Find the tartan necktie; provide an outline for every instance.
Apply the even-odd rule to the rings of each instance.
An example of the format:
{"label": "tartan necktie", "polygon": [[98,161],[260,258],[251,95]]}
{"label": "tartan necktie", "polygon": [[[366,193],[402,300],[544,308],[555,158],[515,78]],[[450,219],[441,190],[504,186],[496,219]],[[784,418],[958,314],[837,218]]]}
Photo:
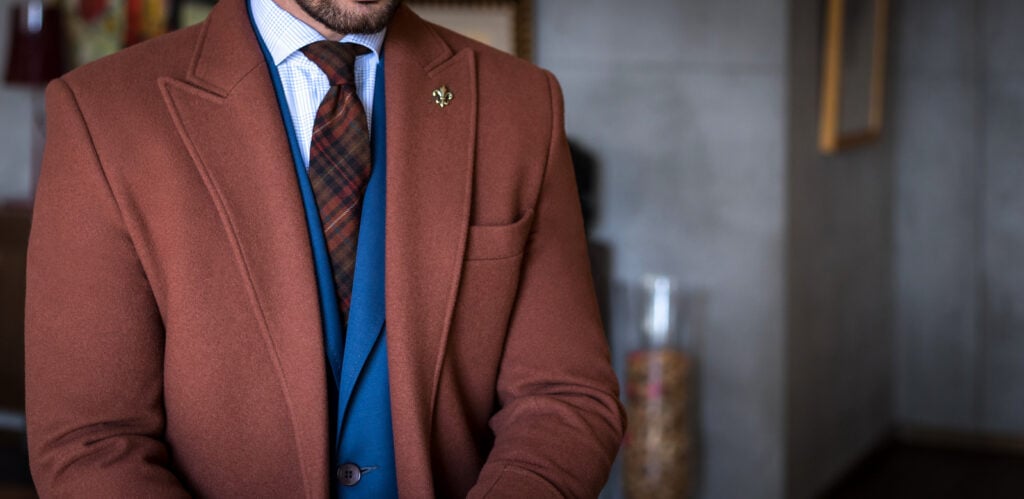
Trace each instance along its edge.
{"label": "tartan necktie", "polygon": [[351,300],[362,199],[371,174],[372,162],[369,134],[365,112],[356,92],[354,73],[354,62],[356,55],[367,53],[369,49],[360,45],[323,40],[309,44],[299,49],[307,58],[318,65],[327,77],[331,86],[319,107],[314,122],[310,148],[308,173],[319,213],[329,255],[343,325],[347,324]]}

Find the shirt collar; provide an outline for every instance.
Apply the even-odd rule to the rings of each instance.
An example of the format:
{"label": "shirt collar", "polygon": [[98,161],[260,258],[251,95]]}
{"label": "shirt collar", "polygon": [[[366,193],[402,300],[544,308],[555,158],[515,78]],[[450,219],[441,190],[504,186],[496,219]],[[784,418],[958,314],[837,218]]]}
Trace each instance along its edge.
{"label": "shirt collar", "polygon": [[[276,4],[273,0],[250,0],[253,18],[257,29],[268,49],[275,65],[280,65],[284,60],[304,46],[314,42],[324,40],[323,36],[313,28],[296,18]],[[344,36],[341,41],[360,44],[370,49],[378,57],[387,29],[386,28],[378,32],[366,35],[352,34]]]}

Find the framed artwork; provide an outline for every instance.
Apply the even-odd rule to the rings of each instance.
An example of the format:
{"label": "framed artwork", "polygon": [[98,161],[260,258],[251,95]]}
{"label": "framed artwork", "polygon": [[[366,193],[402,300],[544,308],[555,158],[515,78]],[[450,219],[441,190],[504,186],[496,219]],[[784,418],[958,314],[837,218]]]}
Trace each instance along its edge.
{"label": "framed artwork", "polygon": [[889,15],[889,0],[826,0],[822,56],[819,131],[819,150],[825,154],[834,154],[842,150],[872,142],[881,135],[883,122]]}
{"label": "framed artwork", "polygon": [[499,49],[526,59],[530,59],[532,38],[531,25],[531,0],[408,0],[407,5],[420,16],[427,20]]}

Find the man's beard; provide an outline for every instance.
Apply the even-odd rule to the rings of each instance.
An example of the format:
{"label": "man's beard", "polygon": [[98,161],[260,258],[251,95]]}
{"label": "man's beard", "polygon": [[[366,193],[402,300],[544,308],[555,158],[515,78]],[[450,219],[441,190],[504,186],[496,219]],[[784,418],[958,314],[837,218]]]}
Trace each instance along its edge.
{"label": "man's beard", "polygon": [[383,4],[373,5],[369,12],[357,12],[353,9],[349,10],[336,4],[334,0],[295,0],[299,7],[314,19],[333,31],[341,35],[354,34],[370,34],[378,32],[386,27],[401,0],[383,0]]}

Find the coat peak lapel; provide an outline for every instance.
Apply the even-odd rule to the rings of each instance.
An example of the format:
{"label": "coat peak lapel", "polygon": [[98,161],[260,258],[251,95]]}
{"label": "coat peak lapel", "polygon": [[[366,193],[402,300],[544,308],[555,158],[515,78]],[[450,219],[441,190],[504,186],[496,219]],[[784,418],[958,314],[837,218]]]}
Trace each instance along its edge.
{"label": "coat peak lapel", "polygon": [[222,0],[214,9],[199,42],[188,81],[164,79],[161,83],[164,98],[177,129],[216,206],[227,237],[233,246],[237,265],[250,285],[244,291],[262,325],[261,333],[280,379],[294,431],[307,497],[327,496],[328,488],[327,384],[322,331],[310,245],[294,162],[271,78],[249,20],[244,0]]}
{"label": "coat peak lapel", "polygon": [[215,6],[202,26],[197,48],[188,72],[188,78],[190,82],[219,96],[227,96],[244,77],[265,63],[259,48],[258,41],[251,25],[245,0],[223,0]]}
{"label": "coat peak lapel", "polygon": [[[393,412],[395,446],[400,495],[414,496],[423,491],[419,487],[431,483],[430,448],[435,396],[460,278],[470,215],[476,136],[477,98],[475,56],[470,49],[454,54],[434,28],[402,6],[392,21],[384,47],[387,103],[386,300],[389,371],[392,406],[404,408]],[[443,86],[452,93],[450,102],[442,107],[435,103],[433,92]]]}
{"label": "coat peak lapel", "polygon": [[[339,420],[344,420],[353,393],[364,367],[383,329],[385,320],[385,232],[386,159],[380,157],[374,161],[373,171],[364,196],[359,232],[350,313],[346,328],[341,380],[339,388]],[[386,121],[385,104],[379,101],[375,106],[375,137],[387,135],[380,125]],[[378,150],[384,150],[374,143],[375,158]]]}
{"label": "coat peak lapel", "polygon": [[[419,17],[409,8],[403,4],[397,9],[388,29],[388,33],[385,42],[385,54],[396,53],[402,66],[412,63],[427,72],[447,61],[453,56],[453,51],[434,29],[434,27]],[[398,62],[393,61],[387,65],[388,75],[395,71],[402,72]]]}

